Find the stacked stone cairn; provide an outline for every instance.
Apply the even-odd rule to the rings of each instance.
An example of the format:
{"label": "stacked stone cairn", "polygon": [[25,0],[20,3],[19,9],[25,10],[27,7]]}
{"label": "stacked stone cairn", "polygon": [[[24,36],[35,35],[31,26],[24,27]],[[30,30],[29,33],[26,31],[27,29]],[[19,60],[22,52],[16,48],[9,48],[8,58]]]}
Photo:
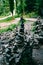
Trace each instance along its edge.
{"label": "stacked stone cairn", "polygon": [[35,25],[34,36],[38,41],[39,45],[42,44],[43,44],[43,23],[40,18],[39,16],[38,18],[34,25]]}
{"label": "stacked stone cairn", "polygon": [[[22,64],[27,65],[33,65],[33,64],[32,60],[33,62],[32,57],[33,43],[34,43],[31,38],[31,35],[27,33],[28,32],[24,30],[24,20],[21,16],[20,24],[21,22],[20,27],[20,28],[19,30],[17,26],[16,28],[15,35],[14,35],[12,39],[11,39],[6,43],[7,47],[2,46],[4,47],[2,47],[2,52],[3,60],[2,65],[24,65]],[[4,42],[0,42],[0,43],[5,44]],[[7,44],[8,44],[8,45],[7,46]]]}

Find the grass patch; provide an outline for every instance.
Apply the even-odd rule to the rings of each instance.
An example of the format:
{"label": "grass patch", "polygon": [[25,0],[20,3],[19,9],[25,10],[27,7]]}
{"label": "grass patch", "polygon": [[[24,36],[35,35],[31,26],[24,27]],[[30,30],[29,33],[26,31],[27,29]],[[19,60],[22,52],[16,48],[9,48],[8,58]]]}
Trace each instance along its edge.
{"label": "grass patch", "polygon": [[8,17],[8,18],[1,20],[0,21],[1,22],[10,22],[16,18],[12,17]]}
{"label": "grass patch", "polygon": [[5,13],[0,14],[0,18],[8,16],[12,13],[9,12],[5,12]]}
{"label": "grass patch", "polygon": [[13,16],[16,18],[20,17],[20,15],[16,14],[18,15]]}
{"label": "grass patch", "polygon": [[12,17],[12,16],[2,20],[0,20],[0,22],[10,22],[16,18],[21,17],[19,15],[15,15],[15,16]]}
{"label": "grass patch", "polygon": [[14,28],[18,25],[14,24],[9,25],[7,28],[3,29],[0,29],[0,34],[4,32],[11,31],[14,29],[16,29]]}

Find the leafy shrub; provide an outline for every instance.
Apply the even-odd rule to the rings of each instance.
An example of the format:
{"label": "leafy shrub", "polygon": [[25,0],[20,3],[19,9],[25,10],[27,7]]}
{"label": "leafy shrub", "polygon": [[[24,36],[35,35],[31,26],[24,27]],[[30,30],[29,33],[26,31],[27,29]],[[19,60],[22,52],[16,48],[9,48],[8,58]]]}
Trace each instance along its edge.
{"label": "leafy shrub", "polygon": [[27,17],[31,18],[35,18],[39,15],[35,12],[31,12],[31,13],[26,14]]}

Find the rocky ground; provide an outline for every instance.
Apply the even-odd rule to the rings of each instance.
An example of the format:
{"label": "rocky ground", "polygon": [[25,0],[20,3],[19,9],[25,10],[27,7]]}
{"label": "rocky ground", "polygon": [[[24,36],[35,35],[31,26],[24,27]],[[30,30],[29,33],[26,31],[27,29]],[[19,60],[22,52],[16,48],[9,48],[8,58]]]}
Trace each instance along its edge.
{"label": "rocky ground", "polygon": [[[12,31],[11,31],[0,34],[0,52],[1,54],[1,42],[3,44],[4,43],[6,47],[7,45],[7,43],[14,43],[15,34],[15,30],[14,30]],[[38,49],[33,49],[33,58],[37,61],[38,65],[43,65],[43,46],[42,46]],[[31,26],[33,22],[26,22],[25,24],[25,28],[28,32],[29,31],[31,30]],[[2,56],[0,55],[0,63],[1,61]]]}
{"label": "rocky ground", "polygon": [[[7,42],[11,39],[13,39],[15,34],[15,30],[11,31],[5,32],[1,34],[0,35],[0,42]],[[31,24],[34,22],[31,22],[27,23],[29,22],[25,23],[25,30],[30,31],[31,29]]]}
{"label": "rocky ground", "polygon": [[37,61],[38,65],[43,65],[43,46],[42,46],[38,49],[33,49],[33,58]]}

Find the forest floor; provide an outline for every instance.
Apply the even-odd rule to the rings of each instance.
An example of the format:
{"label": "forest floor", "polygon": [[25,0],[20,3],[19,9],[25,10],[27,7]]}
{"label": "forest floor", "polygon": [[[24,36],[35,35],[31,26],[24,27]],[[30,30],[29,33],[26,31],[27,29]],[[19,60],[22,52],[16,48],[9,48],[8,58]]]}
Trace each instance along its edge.
{"label": "forest floor", "polygon": [[[7,18],[12,17],[12,15],[10,15],[2,18],[0,18],[0,29],[2,29],[8,27],[9,25],[11,25],[11,24],[17,24],[19,22],[20,18],[16,18],[14,20],[10,20],[10,22],[4,22],[4,21],[6,21]],[[23,18],[26,19],[26,20],[31,21],[33,22],[37,20],[37,18]],[[1,19],[3,22],[1,22]],[[3,20],[5,20],[3,21]],[[11,18],[10,19],[11,19]]]}
{"label": "forest floor", "polygon": [[7,27],[12,24],[17,24],[19,20],[19,18],[15,18],[17,19],[10,21],[12,22],[0,22],[0,29],[6,28]]}
{"label": "forest floor", "polygon": [[[17,24],[19,22],[20,18],[15,18],[15,20],[13,20],[10,22],[0,22],[0,29],[6,28],[7,27],[12,24]],[[31,21],[33,22],[37,20],[38,19],[32,18],[25,18],[26,20]]]}

